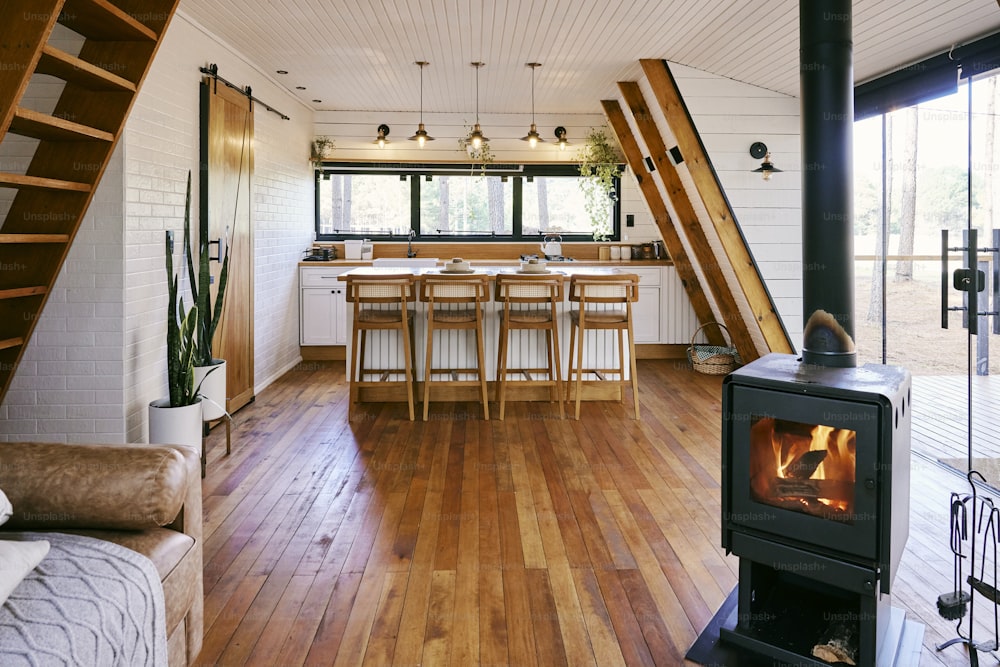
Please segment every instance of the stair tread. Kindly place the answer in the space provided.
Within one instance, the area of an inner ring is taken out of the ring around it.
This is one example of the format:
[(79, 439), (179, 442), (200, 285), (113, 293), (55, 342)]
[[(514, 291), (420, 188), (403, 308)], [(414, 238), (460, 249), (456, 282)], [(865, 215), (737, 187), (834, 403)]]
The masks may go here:
[(38, 234), (24, 233), (8, 234), (0, 233), (0, 244), (26, 244), (31, 243), (35, 244), (66, 243), (69, 241), (69, 234)]
[(0, 289), (0, 300), (20, 298), (45, 294), (49, 289), (45, 286), (29, 286), (14, 288)]
[(157, 41), (157, 36), (155, 32), (122, 10), (106, 0), (67, 0), (58, 22), (74, 31), (90, 39), (101, 41)]
[(133, 83), (104, 69), (73, 56), (47, 43), (43, 48), (36, 72), (53, 76), (91, 90), (135, 92), (136, 88)]
[(53, 190), (62, 191), (89, 192), (93, 186), (86, 183), (8, 173), (0, 172), (0, 186), (9, 186), (24, 189)]
[(21, 107), (17, 107), (10, 126), (10, 132), (21, 135), (49, 141), (67, 141), (96, 140), (110, 142), (114, 141), (114, 136), (108, 132), (87, 126), (68, 120)]
[(12, 338), (0, 340), (0, 350), (16, 347), (23, 345), (24, 341), (23, 337), (16, 337)]

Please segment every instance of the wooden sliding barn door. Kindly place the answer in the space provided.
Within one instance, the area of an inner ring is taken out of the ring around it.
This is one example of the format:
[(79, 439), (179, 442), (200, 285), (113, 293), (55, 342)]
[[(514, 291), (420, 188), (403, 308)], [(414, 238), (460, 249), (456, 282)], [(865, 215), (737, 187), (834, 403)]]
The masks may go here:
[[(230, 254), (229, 275), (222, 317), (213, 340), (214, 356), (227, 360), (227, 410), (232, 413), (254, 399), (253, 280), (253, 232), (251, 186), (253, 171), (253, 111), (251, 99), (212, 78), (202, 83), (201, 123), (200, 234), (208, 234), (213, 254), (219, 246), (213, 243), (220, 238)], [(218, 285), (221, 263), (212, 261), (213, 297)]]

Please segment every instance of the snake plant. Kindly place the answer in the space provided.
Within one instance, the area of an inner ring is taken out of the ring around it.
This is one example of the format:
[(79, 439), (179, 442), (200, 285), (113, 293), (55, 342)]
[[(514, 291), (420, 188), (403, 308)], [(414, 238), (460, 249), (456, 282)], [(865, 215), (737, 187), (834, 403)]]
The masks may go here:
[(198, 389), (194, 383), (194, 360), (196, 328), (199, 319), (197, 306), (193, 305), (190, 310), (185, 310), (183, 297), (178, 295), (178, 280), (173, 268), (171, 232), (167, 231), (165, 249), (168, 285), (167, 342), (168, 383), (170, 407), (181, 407), (190, 405), (198, 401)]
[(198, 269), (196, 274), (191, 246), (190, 217), (191, 191), (191, 174), (189, 170), (187, 184), (184, 223), (184, 245), (187, 257), (188, 280), (194, 304), (197, 308), (200, 315), (195, 324), (195, 337), (194, 366), (213, 366), (212, 342), (221, 317), (225, 293), (228, 282), (230, 253), (227, 251), (223, 260), (215, 302), (212, 304), (209, 242), (207, 224), (203, 225), (199, 235), (197, 251)]

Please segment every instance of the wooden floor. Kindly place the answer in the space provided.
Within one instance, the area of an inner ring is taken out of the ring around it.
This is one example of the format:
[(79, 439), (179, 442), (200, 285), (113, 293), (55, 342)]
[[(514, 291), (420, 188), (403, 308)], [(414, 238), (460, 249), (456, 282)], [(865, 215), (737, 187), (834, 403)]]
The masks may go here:
[[(306, 362), (263, 392), (236, 416), (232, 455), (227, 458), (221, 428), (210, 435), (208, 475), (205, 480), (205, 642), (199, 665), (629, 665), (684, 665), (683, 655), (736, 583), (737, 560), (722, 553), (720, 543), (720, 378), (696, 374), (674, 361), (642, 361), (639, 366), (643, 420), (637, 423), (619, 403), (589, 403), (579, 421), (559, 420), (553, 403), (511, 403), (506, 421), (483, 422), (477, 404), (435, 403), (428, 423), (407, 421), (404, 404), (372, 405), (362, 419), (347, 425), (344, 373), (320, 362)], [(963, 480), (918, 455), (913, 458), (911, 534), (893, 591), (893, 602), (927, 625), (921, 665), (964, 665), (970, 661), (960, 646), (936, 654), (932, 645), (954, 635), (954, 626), (937, 616), (936, 597), (951, 588), (951, 558), (947, 539), (949, 490), (963, 490)]]

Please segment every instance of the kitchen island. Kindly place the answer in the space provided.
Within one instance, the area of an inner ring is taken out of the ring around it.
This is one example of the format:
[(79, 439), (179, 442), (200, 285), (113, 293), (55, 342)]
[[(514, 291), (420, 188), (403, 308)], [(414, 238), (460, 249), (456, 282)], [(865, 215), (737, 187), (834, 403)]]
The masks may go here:
[[(633, 310), (637, 323), (640, 313), (655, 313), (652, 329), (659, 331), (659, 304), (660, 268), (603, 265), (564, 262), (548, 264), (549, 272), (565, 275), (567, 296), (570, 276), (577, 274), (635, 273), (640, 276), (640, 287), (644, 277), (652, 274), (653, 290), (645, 293), (654, 302), (642, 304), (642, 295)], [(476, 365), (476, 349), (474, 337), (462, 331), (440, 331), (434, 336), (434, 368), (470, 368)], [(405, 365), (396, 331), (371, 336), (365, 350), (365, 368), (370, 369), (400, 369)], [(545, 365), (545, 341), (542, 332), (526, 331), (513, 335), (510, 345), (510, 367), (537, 367)], [(617, 340), (611, 331), (588, 334), (584, 351), (584, 367), (610, 368), (618, 365)], [(487, 378), (492, 384), (496, 378), (499, 321), (498, 316), (500, 305), (491, 300), (484, 308), (484, 340)], [(337, 281), (342, 283), (350, 275), (381, 275), (409, 273), (418, 277), (430, 273), (442, 273), (441, 268), (394, 266), (396, 267), (356, 266), (338, 273)], [(559, 309), (559, 338), (562, 369), (568, 368), (569, 304), (564, 300)], [(412, 304), (415, 310), (414, 349), (419, 352), (426, 349), (425, 305), (418, 300)], [(472, 266), (473, 271), (493, 277), (499, 274), (517, 272), (519, 264), (483, 262)], [(582, 398), (616, 398), (618, 394), (617, 383), (604, 388), (600, 383), (588, 382)], [(519, 392), (516, 383), (510, 383), (511, 400), (535, 399), (548, 400), (548, 392), (539, 390)], [(350, 359), (352, 306), (344, 303), (345, 358)], [(449, 395), (446, 386), (440, 397), (455, 400), (475, 400), (475, 390), (459, 386)], [(417, 353), (415, 376), (418, 383), (424, 378), (424, 354)], [(363, 400), (392, 400), (391, 395), (370, 389)], [(453, 380), (474, 379), (474, 375), (453, 373)], [(628, 367), (627, 355), (623, 364)]]

